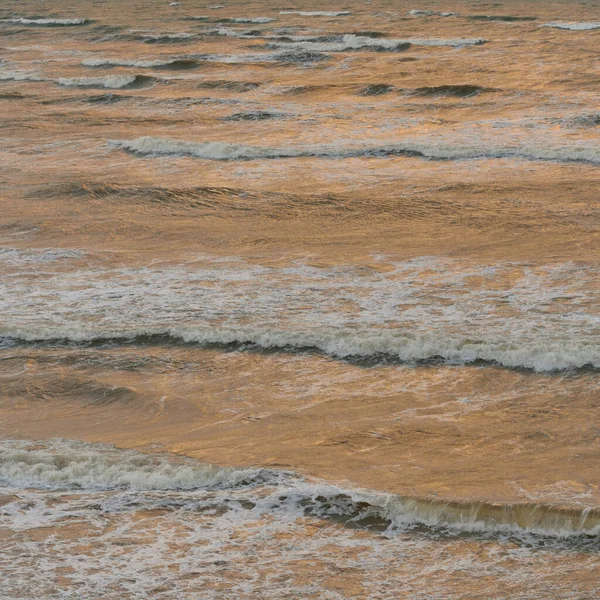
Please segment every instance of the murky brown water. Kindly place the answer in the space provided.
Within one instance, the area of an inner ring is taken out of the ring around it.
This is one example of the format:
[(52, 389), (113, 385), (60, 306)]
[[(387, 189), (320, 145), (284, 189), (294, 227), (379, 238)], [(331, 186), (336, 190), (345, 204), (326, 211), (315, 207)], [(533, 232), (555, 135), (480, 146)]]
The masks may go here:
[(600, 596), (600, 480), (600, 377), (600, 144), (600, 2), (373, 2), (317, 5), (237, 1), (222, 7), (191, 2), (5, 1), (0, 6), (0, 542), (2, 599), (449, 598), (592, 599)]

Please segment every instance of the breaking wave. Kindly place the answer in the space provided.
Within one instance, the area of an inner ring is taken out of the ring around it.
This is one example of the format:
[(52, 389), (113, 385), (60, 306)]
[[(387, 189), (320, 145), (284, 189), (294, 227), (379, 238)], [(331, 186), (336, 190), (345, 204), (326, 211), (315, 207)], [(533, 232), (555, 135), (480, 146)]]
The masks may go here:
[(320, 331), (284, 330), (266, 327), (248, 327), (222, 328), (196, 326), (150, 327), (130, 330), (75, 326), (41, 327), (33, 329), (9, 327), (0, 327), (0, 340), (5, 344), (28, 342), (75, 343), (130, 343), (197, 344), (201, 346), (230, 346), (238, 348), (292, 351), (317, 351), (334, 358), (353, 361), (384, 362), (415, 364), (442, 362), (450, 364), (496, 364), (504, 367), (528, 369), (538, 372), (552, 372), (586, 368), (600, 369), (600, 348), (590, 341), (551, 339), (531, 339), (527, 337), (499, 337), (491, 336), (487, 339), (453, 334), (443, 331), (428, 333), (412, 333), (404, 329), (382, 329), (324, 328)]
[(273, 41), (268, 44), (271, 48), (292, 47), (302, 50), (320, 52), (340, 52), (356, 50), (387, 51), (404, 51), (412, 45), (423, 46), (441, 46), (460, 47), (485, 44), (486, 40), (481, 38), (459, 39), (416, 38), (400, 39), (394, 39), (376, 38), (351, 34), (321, 37), (307, 36), (291, 36), (286, 39), (290, 41)]
[(114, 67), (119, 66), (126, 67), (167, 69), (178, 70), (192, 69), (200, 66), (200, 62), (196, 60), (181, 58), (167, 59), (139, 60), (132, 60), (113, 58), (90, 58), (82, 61), (82, 65), (88, 67)]
[(544, 27), (548, 27), (569, 30), (581, 31), (592, 30), (600, 29), (600, 22), (551, 22), (543, 25)]
[(538, 17), (532, 16), (523, 16), (501, 15), (468, 15), (467, 19), (473, 20), (484, 21), (490, 21), (513, 22), (525, 22), (536, 21)]
[(600, 151), (596, 148), (588, 145), (565, 147), (528, 147), (524, 146), (502, 147), (467, 145), (448, 145), (428, 143), (416, 141), (376, 147), (341, 148), (336, 146), (285, 147), (275, 148), (216, 142), (192, 142), (167, 138), (141, 137), (133, 140), (109, 140), (109, 145), (135, 154), (151, 156), (184, 156), (210, 160), (233, 160), (278, 159), (297, 157), (309, 157), (332, 158), (412, 156), (436, 160), (498, 159), (520, 159), (534, 161), (577, 162), (595, 164), (600, 164)]
[(228, 23), (240, 23), (261, 24), (265, 24), (276, 21), (276, 18), (264, 17), (257, 17), (255, 18), (236, 18), (220, 19), (219, 22)]
[(374, 96), (386, 94), (391, 92), (395, 90), (394, 86), (387, 84), (371, 84), (360, 90), (359, 95), (368, 96)]
[(26, 81), (39, 82), (46, 81), (46, 79), (35, 73), (18, 71), (6, 71), (4, 72), (0, 72), (0, 81)]
[(444, 17), (457, 16), (458, 13), (452, 12), (443, 12), (432, 10), (427, 10), (413, 9), (408, 12), (409, 15), (414, 16), (440, 16)]
[(351, 11), (280, 11), (280, 14), (285, 15), (313, 16), (324, 16), (328, 17), (347, 16), (351, 15)]
[(405, 90), (405, 92), (411, 95), (428, 96), (443, 96), (466, 97), (474, 96), (487, 91), (493, 91), (491, 90), (477, 85), (467, 84), (455, 84), (453, 85), (449, 85), (429, 86), (416, 88), (409, 90)]
[(225, 117), (222, 117), (221, 120), (226, 122), (231, 121), (235, 122), (240, 121), (259, 121), (275, 119), (282, 118), (286, 116), (284, 113), (278, 113), (266, 111), (251, 111), (245, 112), (235, 113)]
[(66, 78), (61, 78), (55, 81), (60, 85), (67, 87), (97, 88), (112, 89), (137, 88), (149, 86), (156, 81), (154, 78), (145, 76), (135, 75), (115, 75), (104, 77), (88, 77)]
[(220, 89), (240, 93), (248, 92), (256, 89), (260, 87), (260, 83), (254, 82), (235, 81), (223, 80), (215, 80), (213, 81), (204, 81), (196, 86), (200, 89)]
[[(537, 535), (567, 539), (600, 535), (600, 511), (593, 508), (567, 508), (531, 503), (503, 504), (409, 497), (360, 489), (344, 488), (317, 480), (308, 480), (288, 472), (249, 468), (222, 468), (164, 454), (153, 455), (101, 445), (59, 439), (42, 442), (0, 440), (0, 485), (10, 489), (70, 490), (80, 492), (130, 491), (149, 493), (132, 496), (132, 508), (147, 510), (150, 504), (164, 509), (199, 510), (205, 497), (193, 492), (215, 490), (217, 495), (209, 496), (212, 506), (221, 501), (228, 510), (243, 509), (274, 516), (287, 514), (293, 518), (311, 517), (330, 520), (350, 527), (392, 532), (425, 527), (454, 534), (469, 533), (486, 536), (507, 535)], [(161, 496), (159, 492), (181, 492), (177, 495)], [(12, 514), (6, 504), (2, 509), (4, 514)]]
[(47, 444), (39, 444), (32, 448), (30, 443), (4, 440), (0, 442), (0, 485), (21, 488), (87, 490), (99, 491), (110, 490), (191, 490), (218, 487), (234, 487), (264, 482), (269, 479), (269, 473), (262, 469), (234, 469), (206, 465), (189, 460), (178, 460), (162, 455), (148, 455), (133, 451), (117, 450), (108, 446), (86, 444), (57, 439)]
[(192, 41), (197, 38), (197, 34), (182, 32), (180, 33), (147, 34), (136, 36), (134, 38), (149, 44), (169, 44), (186, 43)]
[(9, 19), (2, 19), (0, 22), (6, 23), (8, 22), (22, 25), (33, 26), (61, 27), (62, 26), (77, 26), (89, 24), (91, 22), (87, 19), (82, 18), (70, 19), (33, 18), (13, 18)]

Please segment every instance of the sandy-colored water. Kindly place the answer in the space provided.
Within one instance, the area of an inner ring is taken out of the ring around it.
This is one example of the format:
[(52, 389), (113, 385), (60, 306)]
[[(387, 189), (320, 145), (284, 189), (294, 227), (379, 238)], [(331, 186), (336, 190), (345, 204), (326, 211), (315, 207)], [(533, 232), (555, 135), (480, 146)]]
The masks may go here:
[(600, 4), (592, 2), (384, 2), (286, 6), (270, 2), (229, 2), (222, 8), (192, 2), (6, 1), (0, 7), (0, 578), (1, 598), (194, 598), (454, 598), (591, 599), (600, 596), (600, 454), (600, 205), (598, 201), (600, 154)]

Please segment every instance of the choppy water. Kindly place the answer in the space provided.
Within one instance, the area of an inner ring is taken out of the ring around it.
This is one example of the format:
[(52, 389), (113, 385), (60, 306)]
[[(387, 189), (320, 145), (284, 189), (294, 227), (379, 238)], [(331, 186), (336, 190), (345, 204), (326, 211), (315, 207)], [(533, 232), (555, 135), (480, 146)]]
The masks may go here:
[(598, 445), (600, 344), (599, 77), (597, 62), (600, 7), (592, 3), (506, 1), (501, 4), (388, 2), (286, 6), (256, 1), (207, 6), (192, 2), (8, 2), (0, 5), (0, 537), (1, 598), (455, 598), (592, 599), (600, 595)]

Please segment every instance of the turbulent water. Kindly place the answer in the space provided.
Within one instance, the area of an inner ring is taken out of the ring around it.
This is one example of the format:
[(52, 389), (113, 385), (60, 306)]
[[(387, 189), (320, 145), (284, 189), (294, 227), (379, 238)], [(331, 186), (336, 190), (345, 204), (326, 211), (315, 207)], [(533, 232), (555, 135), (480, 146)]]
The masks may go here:
[(600, 596), (600, 403), (600, 148), (599, 4), (537, 0), (487, 4), (373, 0), (367, 3), (282, 5), (265, 1), (205, 5), (194, 2), (46, 1), (41, 4), (8, 0), (0, 5), (0, 480), (0, 598), (5, 599), (396, 599), (594, 599)]

